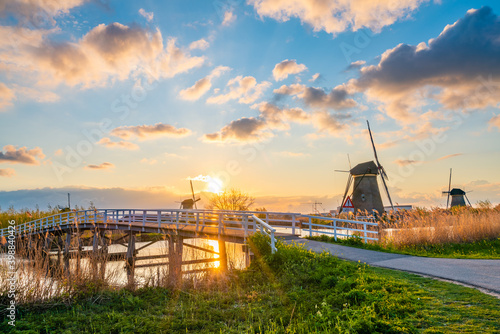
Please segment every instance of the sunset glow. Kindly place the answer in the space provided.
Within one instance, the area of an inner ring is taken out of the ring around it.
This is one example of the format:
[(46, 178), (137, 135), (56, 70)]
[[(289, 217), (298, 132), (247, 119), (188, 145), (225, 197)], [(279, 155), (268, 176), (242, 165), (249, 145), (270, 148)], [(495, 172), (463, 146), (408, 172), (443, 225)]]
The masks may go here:
[(0, 205), (2, 209), (64, 205), (70, 192), (72, 205), (105, 207), (169, 208), (192, 196), (190, 179), (202, 209), (210, 195), (233, 187), (255, 196), (255, 206), (278, 211), (308, 212), (317, 200), (325, 210), (335, 209), (342, 200), (347, 178), (345, 173), (334, 172), (374, 159), (366, 124), (369, 119), (379, 158), (389, 176), (388, 187), (394, 203), (445, 208), (449, 169), (453, 168), (453, 186), (470, 192), (469, 198), (473, 205), (480, 201), (500, 202), (500, 115), (498, 107), (500, 103), (500, 4), (496, 1), (401, 1), (353, 2), (348, 6), (336, 1), (319, 2), (310, 0), (298, 1), (155, 1), (141, 2), (110, 0), (101, 5), (99, 1), (24, 1), (22, 5), (0, 5)]

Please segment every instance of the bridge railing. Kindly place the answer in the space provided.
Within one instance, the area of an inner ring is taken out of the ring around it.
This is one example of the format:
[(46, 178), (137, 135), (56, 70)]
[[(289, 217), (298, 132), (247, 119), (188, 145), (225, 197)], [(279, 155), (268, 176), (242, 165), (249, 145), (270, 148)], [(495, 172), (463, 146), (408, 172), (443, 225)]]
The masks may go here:
[(277, 251), (276, 244), (275, 234), (276, 230), (270, 225), (264, 221), (254, 215), (250, 216), (254, 222), (256, 227), (261, 234), (267, 235), (270, 239), (271, 252), (274, 254)]
[[(295, 213), (252, 211), (205, 210), (159, 209), (155, 210), (147, 209), (97, 209), (66, 212), (24, 223), (16, 226), (16, 234), (30, 234), (72, 226), (77, 229), (103, 225), (108, 229), (130, 229), (142, 226), (142, 230), (156, 228), (159, 234), (166, 227), (179, 229), (195, 227), (195, 231), (200, 233), (209, 228), (217, 228), (218, 235), (230, 233), (234, 231), (242, 231), (245, 239), (251, 234), (258, 231), (269, 236), (271, 240), (273, 252), (276, 250), (275, 239), (277, 229), (288, 229), (295, 236), (297, 229), (308, 231), (311, 237), (314, 233), (330, 234), (336, 237), (350, 237), (354, 233), (361, 234), (365, 241), (378, 239), (377, 223), (370, 221), (356, 221), (319, 216), (303, 215)], [(0, 237), (9, 235), (8, 228), (0, 229)]]
[(363, 239), (366, 244), (369, 240), (378, 241), (378, 223), (372, 221), (368, 219), (365, 221), (339, 219), (331, 217), (326, 217), (307, 215), (302, 215), (302, 217), (308, 218), (308, 222), (304, 222), (301, 224), (307, 226), (306, 230), (311, 237), (313, 233), (320, 234), (333, 235), (336, 242), (338, 237), (350, 237), (357, 236)]

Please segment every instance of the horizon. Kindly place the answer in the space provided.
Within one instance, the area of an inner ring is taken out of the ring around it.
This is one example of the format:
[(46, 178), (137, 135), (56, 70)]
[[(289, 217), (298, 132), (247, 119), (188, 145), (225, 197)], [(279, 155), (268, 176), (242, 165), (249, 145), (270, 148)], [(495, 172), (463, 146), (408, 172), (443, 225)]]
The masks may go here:
[[(382, 3), (378, 6), (352, 4), (346, 8), (331, 0), (321, 11), (299, 0), (284, 8), (270, 0), (135, 2), (79, 0), (49, 4), (6, 4), (0, 8), (0, 204), (1, 210), (66, 205), (69, 191), (72, 206), (120, 207), (177, 208), (180, 200), (191, 197), (190, 179), (196, 193), (208, 194), (235, 187), (257, 199), (254, 208), (263, 207), (270, 211), (305, 212), (318, 200), (325, 211), (336, 209), (343, 197), (347, 176), (338, 172), (375, 159), (366, 125), (368, 119), (379, 158), (389, 177), (388, 187), (394, 204), (445, 208), (449, 173), (453, 169), (452, 187), (466, 190), (473, 206), (482, 201), (500, 204), (500, 178), (495, 167), (500, 165), (500, 72), (500, 4), (495, 1), (410, 1), (391, 7)], [(381, 188), (384, 205), (389, 203)]]

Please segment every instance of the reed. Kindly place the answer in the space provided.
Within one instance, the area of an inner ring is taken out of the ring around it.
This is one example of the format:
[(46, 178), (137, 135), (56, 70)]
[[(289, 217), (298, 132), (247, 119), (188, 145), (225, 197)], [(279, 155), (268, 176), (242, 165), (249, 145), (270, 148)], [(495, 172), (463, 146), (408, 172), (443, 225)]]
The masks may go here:
[(498, 205), (496, 208), (486, 207), (481, 207), (477, 209), (473, 209), (468, 207), (457, 207), (450, 210), (445, 210), (437, 208), (429, 209), (417, 209), (412, 211), (406, 212), (395, 219), (385, 221), (380, 224), (381, 237), (379, 243), (382, 245), (391, 245), (397, 247), (403, 247), (419, 245), (430, 245), (455, 243), (469, 243), (484, 240), (494, 239), (500, 237), (500, 210)]

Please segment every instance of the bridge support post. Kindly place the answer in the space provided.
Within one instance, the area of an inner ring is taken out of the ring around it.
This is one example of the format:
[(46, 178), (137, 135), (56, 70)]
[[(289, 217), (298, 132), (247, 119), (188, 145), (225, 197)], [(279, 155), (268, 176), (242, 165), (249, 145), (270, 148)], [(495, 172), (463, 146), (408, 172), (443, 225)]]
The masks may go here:
[(105, 239), (104, 232), (101, 239), (101, 242), (102, 246), (100, 256), (101, 254), (100, 274), (101, 281), (105, 279), (106, 266), (108, 258), (108, 241), (106, 237)]
[(228, 269), (228, 265), (226, 248), (226, 244), (224, 240), (219, 238), (218, 240), (219, 250), (219, 261), (220, 265), (219, 267), (220, 271), (225, 273)]
[(129, 238), (129, 239), (126, 256), (126, 265), (128, 284), (132, 288), (135, 284), (134, 273), (135, 275), (135, 254), (136, 256), (135, 245), (136, 238), (135, 233), (131, 232)]
[(70, 273), (69, 258), (71, 239), (71, 233), (69, 230), (66, 234), (66, 237), (65, 241), (63, 254), (64, 266), (64, 270), (67, 277), (70, 278)]
[(177, 286), (180, 285), (182, 278), (182, 265), (183, 243), (183, 237), (170, 235), (168, 243), (169, 253), (169, 280), (172, 284)]
[(98, 268), (99, 248), (99, 237), (100, 231), (97, 229), (94, 230), (92, 249), (91, 263), (91, 267), (92, 273), (94, 279), (98, 277)]

